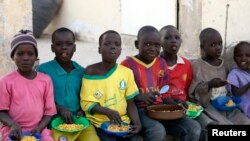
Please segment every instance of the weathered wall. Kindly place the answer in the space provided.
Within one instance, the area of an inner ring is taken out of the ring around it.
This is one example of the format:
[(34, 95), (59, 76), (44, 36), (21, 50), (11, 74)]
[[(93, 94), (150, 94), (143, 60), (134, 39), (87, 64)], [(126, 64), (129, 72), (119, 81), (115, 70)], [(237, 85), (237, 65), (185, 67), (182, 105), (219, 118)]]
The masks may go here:
[(179, 16), (179, 29), (183, 40), (182, 45), (180, 49), (180, 54), (187, 57), (192, 59), (197, 57), (200, 53), (199, 48), (198, 37), (199, 33), (201, 30), (202, 26), (202, 22), (201, 18), (202, 14), (202, 1), (198, 0), (180, 0), (179, 7), (180, 7)]
[(21, 29), (32, 29), (32, 9), (31, 0), (0, 0), (0, 65), (1, 63), (0, 72), (0, 76), (16, 68), (15, 67), (9, 56), (10, 48), (10, 42), (14, 34), (15, 34)]
[(71, 28), (77, 34), (79, 38), (78, 39), (86, 41), (97, 41), (98, 39), (97, 37), (104, 31), (108, 29), (112, 29), (120, 31), (121, 29), (121, 24), (120, 19), (121, 15), (120, 10), (120, 4), (119, 0), (107, 0), (103, 1), (97, 0), (73, 0), (75, 1), (68, 0), (64, 0), (61, 7), (59, 12), (56, 17), (52, 20), (51, 24), (45, 29), (44, 33), (51, 34), (51, 32), (58, 28), (62, 26), (65, 26)]
[(250, 32), (250, 28), (247, 27), (250, 25), (250, 19), (246, 17), (250, 17), (250, 13), (249, 11), (250, 5), (249, 0), (201, 0), (180, 0), (180, 5), (179, 22), (181, 34), (182, 34), (183, 42), (181, 50), (181, 54), (190, 58), (196, 58), (200, 56), (199, 42), (198, 37), (201, 30), (205, 28), (210, 27), (217, 29), (220, 32), (224, 42), (224, 47), (229, 47), (236, 42), (243, 40), (250, 40), (249, 34)]

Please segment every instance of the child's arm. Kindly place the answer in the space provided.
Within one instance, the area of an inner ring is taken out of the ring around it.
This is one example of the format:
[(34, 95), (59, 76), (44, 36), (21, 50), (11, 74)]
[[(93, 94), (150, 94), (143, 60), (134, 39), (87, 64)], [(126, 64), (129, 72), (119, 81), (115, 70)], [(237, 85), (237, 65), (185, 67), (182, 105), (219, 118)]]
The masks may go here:
[(231, 89), (233, 94), (236, 96), (242, 96), (245, 92), (249, 90), (250, 86), (250, 81), (248, 84), (244, 85), (244, 86), (239, 88), (233, 85), (231, 85)]
[(10, 131), (9, 136), (12, 138), (10, 139), (20, 140), (21, 138), (21, 129), (19, 125), (14, 121), (13, 121), (9, 115), (8, 115), (7, 111), (0, 111), (0, 121), (5, 125), (10, 127)]
[(134, 126), (133, 127), (131, 131), (132, 134), (136, 134), (140, 132), (138, 131), (140, 131), (142, 127), (141, 128), (141, 123), (139, 117), (137, 108), (134, 102), (134, 99), (131, 99), (127, 100), (127, 106), (128, 104), (127, 109), (128, 115), (130, 118)]
[(208, 89), (222, 87), (220, 86), (224, 86), (229, 83), (228, 82), (227, 80), (223, 80), (219, 78), (214, 78), (209, 81), (208, 82)]
[(41, 133), (44, 128), (46, 128), (50, 121), (51, 121), (52, 117), (53, 116), (44, 115), (37, 128), (33, 129), (31, 132), (32, 134), (37, 133)]
[(105, 115), (110, 119), (110, 121), (116, 124), (120, 124), (122, 121), (120, 116), (118, 112), (114, 110), (104, 107), (103, 107), (98, 104), (96, 106), (92, 108), (91, 113), (97, 113)]

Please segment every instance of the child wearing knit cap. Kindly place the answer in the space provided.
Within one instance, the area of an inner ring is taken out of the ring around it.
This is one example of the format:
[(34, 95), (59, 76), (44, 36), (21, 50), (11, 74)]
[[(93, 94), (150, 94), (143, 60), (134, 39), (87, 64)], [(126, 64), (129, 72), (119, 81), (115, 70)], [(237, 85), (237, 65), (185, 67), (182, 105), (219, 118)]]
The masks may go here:
[(3, 136), (3, 141), (14, 140), (20, 141), (22, 136), (22, 132), (30, 132), (31, 135), (37, 134), (41, 134), (41, 141), (53, 141), (50, 130), (46, 128), (52, 117), (52, 116), (56, 114), (56, 108), (54, 103), (53, 88), (52, 81), (49, 76), (42, 73), (37, 72), (32, 68), (38, 56), (37, 43), (34, 37), (32, 32), (28, 30), (22, 30), (17, 34), (15, 35), (11, 43), (11, 51), (10, 56), (17, 66), (17, 70), (11, 72), (0, 78), (0, 120), (3, 124), (0, 130)]

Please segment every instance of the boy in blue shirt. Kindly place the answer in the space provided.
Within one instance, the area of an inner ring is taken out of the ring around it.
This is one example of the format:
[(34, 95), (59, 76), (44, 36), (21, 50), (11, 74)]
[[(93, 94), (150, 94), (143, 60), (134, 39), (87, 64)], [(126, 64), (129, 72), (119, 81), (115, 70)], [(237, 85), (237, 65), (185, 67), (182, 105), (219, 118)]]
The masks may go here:
[[(66, 28), (60, 28), (53, 32), (52, 37), (52, 42), (51, 49), (55, 54), (55, 59), (50, 61), (42, 64), (38, 66), (37, 70), (44, 73), (49, 75), (53, 81), (55, 102), (58, 112), (58, 116), (61, 116), (64, 121), (69, 124), (73, 122), (72, 115), (81, 116), (85, 115), (80, 106), (80, 95), (81, 83), (84, 71), (84, 68), (74, 61), (71, 60), (72, 57), (76, 49), (74, 33), (70, 30)], [(53, 136), (55, 140), (59, 140), (61, 138), (67, 138), (70, 140), (89, 141), (89, 140), (94, 141), (100, 141), (93, 126), (91, 125), (80, 133), (72, 134), (62, 133), (58, 131), (53, 130)]]

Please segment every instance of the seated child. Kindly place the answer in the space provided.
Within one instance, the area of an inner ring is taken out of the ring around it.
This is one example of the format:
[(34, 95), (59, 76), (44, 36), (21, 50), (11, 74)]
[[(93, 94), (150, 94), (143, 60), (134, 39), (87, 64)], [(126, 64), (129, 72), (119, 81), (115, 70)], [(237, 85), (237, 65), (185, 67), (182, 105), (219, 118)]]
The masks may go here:
[[(80, 95), (81, 83), (84, 71), (84, 68), (70, 58), (74, 57), (73, 56), (76, 49), (75, 39), (75, 35), (70, 29), (62, 27), (54, 31), (52, 35), (52, 39), (51, 50), (55, 53), (55, 57), (53, 60), (40, 64), (37, 68), (37, 70), (44, 73), (49, 75), (53, 81), (55, 101), (58, 113), (56, 116), (61, 116), (64, 121), (69, 124), (73, 123), (72, 116), (84, 116), (84, 113), (80, 106)], [(80, 132), (74, 133), (67, 133), (58, 131), (53, 129), (53, 136), (54, 140), (67, 139), (71, 141), (75, 140), (80, 141), (99, 141), (99, 139), (93, 126), (94, 125), (90, 125), (90, 126)]]
[[(96, 128), (97, 133), (101, 141), (117, 141), (119, 140), (134, 141), (141, 140), (137, 134), (141, 128), (141, 124), (139, 118), (137, 109), (134, 103), (134, 98), (138, 93), (138, 89), (135, 83), (134, 79), (133, 72), (129, 69), (116, 63), (117, 59), (120, 55), (121, 51), (121, 37), (117, 32), (112, 30), (108, 30), (102, 34), (99, 38), (99, 52), (102, 56), (102, 60), (101, 62), (90, 65), (86, 68), (82, 83), (81, 96), (81, 105), (86, 114), (87, 118), (91, 121)], [(100, 127), (102, 123), (110, 120), (111, 123), (118, 124), (125, 122), (131, 125), (132, 129), (129, 136), (122, 138), (117, 137), (108, 135), (103, 132)]]
[[(180, 141), (198, 141), (200, 136), (201, 129), (199, 123), (191, 119), (185, 117), (181, 119), (177, 120), (163, 121), (159, 121), (148, 117), (146, 107), (155, 104), (155, 105), (164, 103), (169, 104), (174, 104), (185, 103), (182, 99), (175, 100), (168, 94), (163, 94), (159, 97), (159, 89), (165, 85), (170, 83), (168, 79), (168, 67), (164, 59), (158, 56), (160, 52), (161, 46), (161, 36), (159, 31), (155, 27), (151, 26), (143, 26), (139, 31), (135, 42), (135, 46), (138, 50), (138, 54), (134, 56), (127, 57), (121, 64), (133, 70), (135, 77), (136, 82), (138, 87), (140, 91), (139, 95), (135, 97), (136, 103), (138, 108), (139, 114), (143, 129), (142, 132), (145, 141), (161, 141), (165, 140), (167, 134), (180, 137)], [(184, 100), (187, 98), (183, 98)]]
[(37, 42), (33, 35), (31, 31), (27, 30), (22, 30), (17, 34), (15, 36), (11, 43), (11, 52), (10, 56), (17, 66), (17, 70), (13, 71), (0, 78), (0, 120), (3, 124), (0, 130), (3, 136), (3, 141), (8, 141), (9, 139), (16, 140), (21, 140), (22, 132), (29, 132), (33, 135), (38, 132), (42, 137), (42, 141), (53, 141), (52, 134), (50, 130), (46, 128), (50, 121), (52, 116), (56, 114), (56, 109), (54, 101), (53, 88), (52, 81), (49, 76), (42, 73), (37, 72), (33, 70), (33, 66), (38, 56)]
[[(211, 101), (219, 97), (219, 96), (223, 96), (228, 95), (228, 91), (226, 90), (226, 86), (228, 83), (226, 79), (226, 70), (224, 65), (224, 61), (221, 57), (223, 42), (220, 33), (216, 30), (212, 28), (207, 28), (202, 30), (199, 37), (200, 41), (200, 48), (203, 53), (203, 56), (192, 63), (193, 73), (193, 79), (189, 89), (189, 93), (190, 99), (205, 107), (204, 114), (209, 118), (204, 121), (211, 120), (215, 124), (250, 124), (250, 120), (238, 109), (235, 109), (231, 111), (222, 111), (218, 110), (212, 106)], [(198, 118), (202, 118), (201, 116)]]
[(240, 106), (241, 109), (249, 119), (250, 117), (250, 100), (249, 102), (250, 94), (250, 43), (245, 41), (242, 41), (237, 44), (234, 49), (234, 60), (237, 65), (230, 71), (227, 77), (227, 80), (230, 82), (228, 86), (227, 84), (227, 89), (235, 96), (240, 97), (241, 101)]
[(160, 57), (164, 58), (168, 66), (168, 84), (170, 87), (169, 92), (168, 90), (167, 94), (171, 95), (172, 98), (175, 98), (183, 101), (187, 101), (188, 99), (188, 90), (192, 80), (192, 67), (190, 61), (187, 59), (178, 55), (178, 52), (181, 46), (182, 41), (181, 37), (177, 28), (171, 25), (168, 25), (163, 27), (160, 31), (161, 35), (161, 43), (163, 50), (163, 51), (160, 55)]

